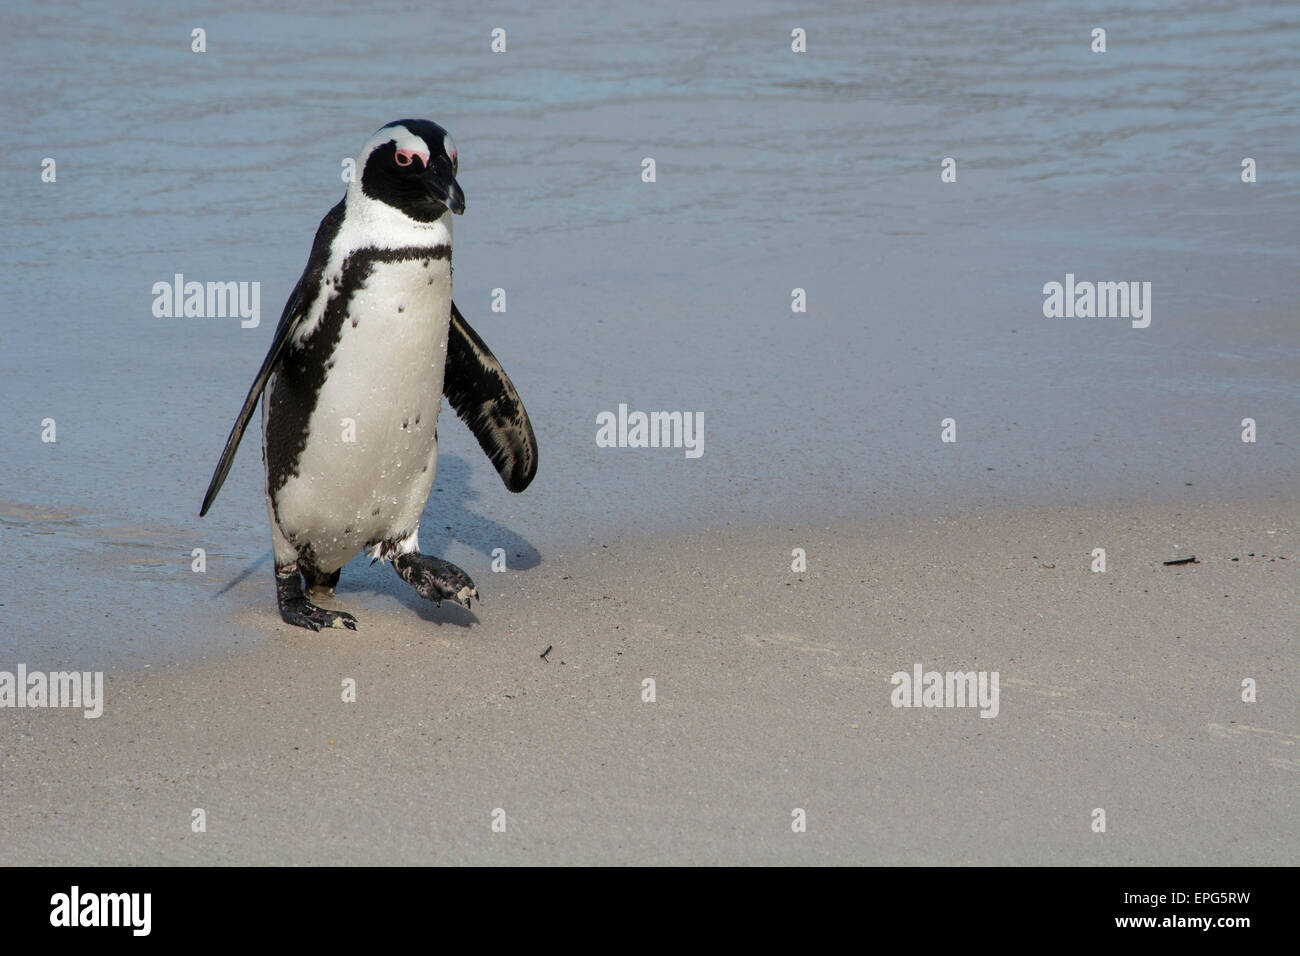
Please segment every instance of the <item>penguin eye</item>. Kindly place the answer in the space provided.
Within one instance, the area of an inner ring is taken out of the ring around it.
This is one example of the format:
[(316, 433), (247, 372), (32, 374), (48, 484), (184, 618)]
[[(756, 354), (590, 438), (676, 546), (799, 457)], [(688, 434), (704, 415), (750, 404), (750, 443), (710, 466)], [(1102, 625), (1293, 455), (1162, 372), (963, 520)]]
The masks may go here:
[(427, 166), (427, 159), (425, 155), (414, 150), (406, 149), (396, 149), (395, 162), (400, 167), (410, 167), (417, 158), (422, 168)]

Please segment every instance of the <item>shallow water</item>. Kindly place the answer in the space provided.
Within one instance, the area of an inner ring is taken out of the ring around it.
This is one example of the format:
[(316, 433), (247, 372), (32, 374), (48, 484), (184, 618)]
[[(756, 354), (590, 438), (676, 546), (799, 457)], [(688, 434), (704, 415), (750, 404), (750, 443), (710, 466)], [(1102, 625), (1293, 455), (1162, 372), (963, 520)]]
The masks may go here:
[[(507, 494), (465, 428), (444, 417), (439, 475), (421, 539), (483, 580), (493, 547), (506, 547), (514, 568), (536, 567), (550, 549), (591, 538), (692, 527), (1091, 501), (1295, 495), (1300, 327), (1296, 311), (1300, 11), (1291, 3), (824, 4), (799, 15), (776, 3), (636, 6), (595, 16), (584, 6), (322, 9), (273, 14), (245, 4), (193, 17), (142, 4), (7, 11), (0, 48), (7, 213), (0, 227), (0, 364), (5, 405), (0, 524), (6, 558), (0, 661), (152, 662), (246, 637), (229, 613), (273, 601), (256, 423), (210, 516), (196, 517), (203, 489), (322, 216), (341, 194), (340, 167), (383, 122), (410, 115), (436, 119), (456, 136), (469, 210), (456, 224), (456, 301), (510, 371), (530, 411), (543, 450), (539, 478), (521, 498)], [(1152, 282), (1152, 326), (1135, 330), (1123, 319), (1044, 319), (1042, 286), (1066, 276)], [(596, 414), (619, 407), (703, 412), (706, 451), (596, 448)], [(261, 282), (261, 321), (154, 318), (152, 286), (178, 273), (189, 279)], [(353, 563), (344, 580), (387, 589), (390, 572)], [(1092, 27), (1107, 28), (1108, 53), (1089, 51)], [(940, 183), (939, 161), (957, 158), (958, 182)], [(793, 26), (808, 30), (808, 53), (789, 51)], [(207, 575), (189, 572), (194, 547), (208, 550)], [(1259, 182), (1239, 181), (1243, 156), (1257, 160)], [(507, 29), (507, 53), (488, 51), (494, 26)], [(940, 443), (940, 419), (957, 420), (957, 443)], [(206, 29), (207, 53), (190, 53), (191, 28)], [(1258, 442), (1240, 442), (1242, 418), (1258, 421)], [(806, 289), (808, 312), (791, 313), (792, 288)], [(57, 183), (40, 181), (45, 156), (57, 159)], [(507, 290), (507, 313), (489, 310), (495, 287)], [(40, 441), (43, 419), (57, 421), (57, 444)], [(640, 181), (645, 156), (657, 160), (657, 182)]]

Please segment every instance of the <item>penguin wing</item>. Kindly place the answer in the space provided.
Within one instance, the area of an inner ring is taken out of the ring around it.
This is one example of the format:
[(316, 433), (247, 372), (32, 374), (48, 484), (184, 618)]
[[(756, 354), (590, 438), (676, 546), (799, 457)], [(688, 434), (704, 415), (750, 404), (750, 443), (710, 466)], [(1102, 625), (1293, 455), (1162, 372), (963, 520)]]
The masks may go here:
[(270, 376), (280, 361), (293, 332), (302, 316), (301, 294), (302, 282), (301, 278), (289, 298), (281, 317), (273, 342), (249, 390), (242, 407), (231, 430), (201, 506), (200, 517), (206, 514), (225, 481), (244, 433)]
[(538, 463), (538, 446), (529, 417), (510, 379), (497, 359), (452, 302), (443, 390), (450, 404), (474, 434), (509, 490), (517, 493), (523, 491), (535, 477)]

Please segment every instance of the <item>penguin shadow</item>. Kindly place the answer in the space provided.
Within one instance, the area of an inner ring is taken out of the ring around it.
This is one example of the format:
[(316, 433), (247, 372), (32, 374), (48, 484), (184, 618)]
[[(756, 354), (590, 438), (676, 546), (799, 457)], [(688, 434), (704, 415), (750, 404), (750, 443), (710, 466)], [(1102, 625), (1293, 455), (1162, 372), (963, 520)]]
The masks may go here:
[[(527, 539), (496, 521), (471, 510), (469, 505), (480, 497), (471, 484), (471, 466), (466, 460), (456, 455), (439, 454), (435, 484), (420, 522), (420, 552), (447, 560), (446, 553), (452, 542), (466, 545), (482, 556), (482, 561), (463, 568), (483, 594), (485, 579), (492, 577), (493, 550), (504, 549), (507, 566), (511, 571), (533, 569), (541, 563), (541, 555)], [(468, 628), (479, 621), (474, 611), (447, 600), (440, 606), (423, 598), (389, 567), (368, 569), (369, 559), (362, 557), (345, 569), (337, 592), (345, 601), (347, 592), (366, 591), (394, 597), (428, 622)]]
[[(509, 570), (529, 570), (540, 565), (541, 555), (529, 541), (515, 531), (467, 507), (467, 503), (477, 501), (480, 497), (470, 484), (471, 466), (464, 458), (451, 454), (439, 456), (435, 485), (421, 521), (421, 548), (438, 555), (453, 541), (469, 546), (481, 554), (489, 567), (495, 549), (503, 548)], [(426, 533), (430, 543), (425, 543)]]
[(265, 566), (269, 570), (272, 566), (273, 550), (267, 549), (251, 564), (232, 579), (214, 595), (214, 599), (222, 597), (259, 571)]

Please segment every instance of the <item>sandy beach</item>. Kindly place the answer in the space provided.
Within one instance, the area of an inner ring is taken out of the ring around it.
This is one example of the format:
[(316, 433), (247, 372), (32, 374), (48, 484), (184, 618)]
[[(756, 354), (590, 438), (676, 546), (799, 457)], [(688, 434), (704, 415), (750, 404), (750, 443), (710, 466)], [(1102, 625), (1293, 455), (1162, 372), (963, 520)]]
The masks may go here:
[[(481, 578), (485, 601), (471, 613), (377, 590), (381, 570), (340, 591), (338, 603), (361, 618), (361, 630), (309, 633), (280, 624), (260, 574), (232, 592), (245, 606), (228, 626), (231, 637), (264, 634), (264, 644), (191, 663), (109, 675), (101, 719), (70, 711), (8, 711), (0, 777), (3, 864), (673, 863), (1292, 864), (1299, 834), (1300, 710), (1296, 700), (1300, 502), (1263, 502), (994, 512), (952, 518), (796, 527), (604, 542), (545, 557), (539, 568)], [(1000, 673), (999, 712), (987, 720), (974, 709), (892, 707), (890, 675), (914, 668)], [(1242, 679), (1257, 681), (1257, 703), (1241, 702)], [(808, 572), (791, 572), (792, 549), (806, 550)], [(1107, 571), (1091, 572), (1093, 547), (1106, 548)], [(191, 832), (193, 809), (206, 811), (206, 833)], [(1094, 808), (1106, 810), (1106, 833), (1092, 832)], [(341, 700), (346, 678), (356, 680), (356, 703)], [(806, 811), (806, 833), (791, 830), (794, 810)], [(644, 679), (654, 679), (655, 702), (642, 701)], [(1162, 561), (1195, 555), (1199, 563), (1165, 567)], [(495, 810), (504, 810), (505, 832), (493, 832)]]

